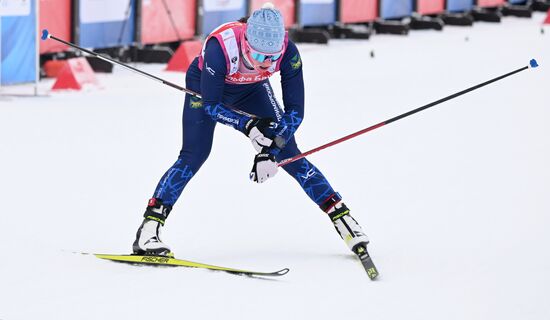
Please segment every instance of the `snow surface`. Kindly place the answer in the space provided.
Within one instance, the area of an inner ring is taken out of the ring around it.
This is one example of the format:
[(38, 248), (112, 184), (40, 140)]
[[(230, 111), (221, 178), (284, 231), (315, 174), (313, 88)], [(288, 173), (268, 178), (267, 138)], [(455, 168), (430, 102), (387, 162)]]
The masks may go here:
[[(441, 319), (550, 319), (550, 143), (549, 74), (550, 34), (539, 32), (545, 15), (538, 13), (531, 19), (505, 17), (501, 24), (477, 23), (472, 27), (447, 27), (442, 31), (414, 31), (407, 37), (375, 34), (369, 41), (331, 41), (329, 45), (299, 45), (303, 56), (307, 95), (306, 119), (296, 136), (304, 151), (528, 64), (529, 59), (538, 58), (541, 68), (529, 70), (308, 157), (327, 175), (371, 238), (370, 252), (381, 273), (379, 281), (371, 282), (326, 218), (284, 172), (264, 185), (256, 185), (247, 180), (254, 152), (248, 141), (230, 128), (218, 125), (213, 153), (179, 200), (165, 228), (164, 239), (181, 259), (268, 272), (289, 266), (290, 274), (275, 280), (256, 279), (197, 269), (150, 268), (121, 265), (71, 252), (128, 253), (147, 201), (160, 177), (175, 160), (180, 147), (183, 94), (116, 66), (114, 74), (98, 75), (102, 88), (89, 87), (82, 92), (53, 93), (37, 98), (5, 97), (0, 98), (0, 192), (3, 204), (1, 228), (3, 255), (0, 261), (0, 320), (39, 319)], [(165, 72), (162, 65), (137, 65), (137, 67), (183, 85), (184, 74)], [(39, 87), (45, 94), (53, 82), (45, 79)], [(278, 78), (273, 81), (280, 97)]]

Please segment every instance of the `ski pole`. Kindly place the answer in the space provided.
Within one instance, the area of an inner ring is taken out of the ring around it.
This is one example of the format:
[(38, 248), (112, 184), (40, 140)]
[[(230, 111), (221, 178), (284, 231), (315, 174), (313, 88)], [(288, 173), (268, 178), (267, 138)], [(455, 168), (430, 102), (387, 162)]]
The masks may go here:
[[(119, 65), (127, 69), (147, 77), (154, 80), (183, 92), (187, 93), (200, 99), (203, 97), (198, 93), (173, 83), (148, 73), (128, 65), (121, 62), (99, 54), (90, 50), (84, 48), (72, 43), (56, 37), (49, 33), (47, 29), (43, 29), (41, 39), (44, 40), (48, 39), (52, 39), (96, 57), (108, 62)], [(227, 107), (238, 113), (252, 117), (256, 117), (254, 115), (235, 108), (229, 105), (224, 105)]]
[(409, 116), (455, 98), (472, 91), (520, 72), (530, 68), (534, 68), (538, 67), (537, 61), (535, 59), (531, 59), (529, 65), (522, 67), (510, 72), (487, 81), (471, 87), (443, 98), (407, 112), (376, 124), (328, 143), (290, 158), (285, 159), (279, 162), (277, 166), (283, 166), (303, 158), (309, 155), (330, 147), (353, 138), (386, 125)]
[(111, 63), (119, 65), (127, 69), (142, 75), (166, 85), (194, 96), (201, 99), (201, 95), (191, 90), (185, 88), (163, 79), (138, 69), (128, 65), (121, 62), (99, 54), (90, 50), (84, 48), (77, 45), (56, 37), (49, 33), (47, 29), (43, 29), (41, 38), (42, 40), (51, 39), (60, 42), (71, 47), (79, 50), (103, 60)]

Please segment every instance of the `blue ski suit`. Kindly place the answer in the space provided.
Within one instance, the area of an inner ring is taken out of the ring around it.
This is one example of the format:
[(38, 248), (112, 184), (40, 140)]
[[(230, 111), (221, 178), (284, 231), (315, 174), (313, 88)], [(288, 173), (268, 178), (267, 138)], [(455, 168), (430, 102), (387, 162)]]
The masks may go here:
[[(273, 150), (277, 161), (293, 157), (301, 153), (296, 144), (294, 135), (304, 117), (304, 88), (301, 59), (296, 45), (289, 40), (280, 67), (284, 110), (276, 99), (268, 79), (250, 84), (235, 84), (227, 83), (223, 80), (228, 73), (226, 59), (221, 45), (217, 39), (211, 37), (207, 42), (203, 52), (204, 67), (200, 70), (198, 57), (192, 62), (186, 74), (186, 88), (201, 94), (202, 99), (186, 94), (183, 115), (183, 144), (177, 160), (162, 177), (155, 190), (154, 197), (161, 200), (166, 206), (171, 206), (177, 201), (185, 187), (208, 157), (211, 150), (215, 125), (219, 122), (231, 126), (244, 133), (246, 123), (251, 117), (235, 111), (237, 109), (261, 118), (269, 117), (278, 120), (279, 128), (284, 128), (284, 132), (278, 133), (286, 140), (286, 146), (281, 150)], [(320, 206), (328, 199), (337, 195), (322, 173), (306, 159), (304, 158), (281, 167), (296, 180), (313, 202)]]

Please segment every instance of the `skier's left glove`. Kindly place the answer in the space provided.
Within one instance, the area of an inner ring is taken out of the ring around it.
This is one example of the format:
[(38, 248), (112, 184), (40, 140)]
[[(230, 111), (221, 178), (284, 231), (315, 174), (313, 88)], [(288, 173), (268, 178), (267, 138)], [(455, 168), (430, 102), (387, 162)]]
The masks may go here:
[(283, 138), (276, 135), (274, 130), (277, 128), (277, 123), (271, 118), (259, 118), (253, 117), (246, 123), (245, 128), (245, 133), (251, 141), (253, 146), (259, 154), (265, 148), (276, 148), (283, 149), (285, 145), (285, 142)]
[(252, 169), (250, 173), (250, 179), (255, 182), (259, 183), (263, 183), (268, 179), (275, 176), (278, 170), (278, 166), (275, 160), (275, 156), (272, 154), (266, 151), (257, 154), (254, 159), (254, 163)]

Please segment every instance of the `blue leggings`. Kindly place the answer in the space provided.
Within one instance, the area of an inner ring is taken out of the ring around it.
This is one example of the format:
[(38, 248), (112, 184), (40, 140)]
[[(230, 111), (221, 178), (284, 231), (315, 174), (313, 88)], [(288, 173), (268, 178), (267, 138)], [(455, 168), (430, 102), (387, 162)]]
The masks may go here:
[[(157, 186), (153, 197), (161, 200), (165, 205), (170, 206), (175, 204), (187, 184), (198, 171), (210, 154), (216, 122), (207, 115), (200, 99), (186, 94), (183, 115), (183, 145), (177, 160), (163, 176)], [(268, 80), (248, 85), (237, 85), (243, 89), (235, 90), (227, 90), (227, 96), (224, 92), (223, 102), (226, 104), (262, 118), (269, 117), (276, 119), (281, 117), (283, 110), (272, 94), (272, 89)], [(297, 181), (311, 200), (320, 205), (335, 193), (324, 175), (312, 164), (307, 159), (303, 158), (281, 167)], [(275, 159), (279, 161), (301, 154), (293, 137)], [(200, 77), (192, 66), (186, 76), (186, 88), (196, 92), (200, 92)]]

